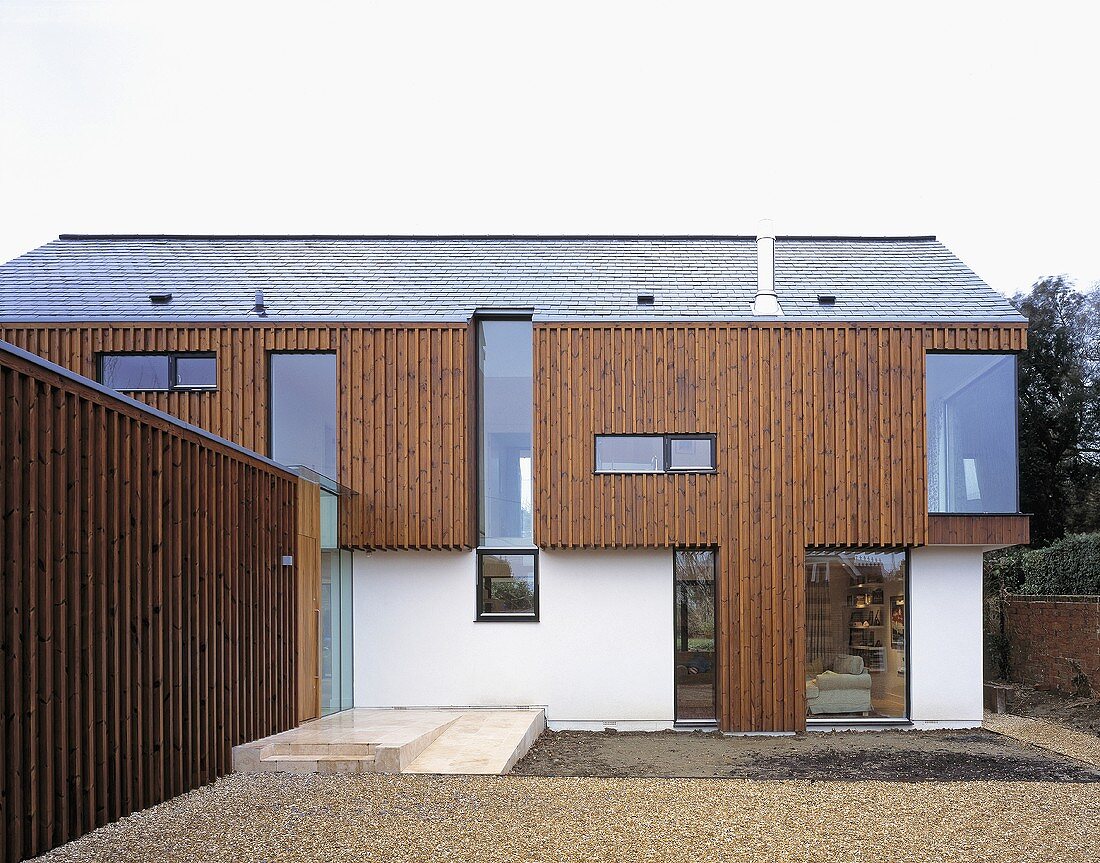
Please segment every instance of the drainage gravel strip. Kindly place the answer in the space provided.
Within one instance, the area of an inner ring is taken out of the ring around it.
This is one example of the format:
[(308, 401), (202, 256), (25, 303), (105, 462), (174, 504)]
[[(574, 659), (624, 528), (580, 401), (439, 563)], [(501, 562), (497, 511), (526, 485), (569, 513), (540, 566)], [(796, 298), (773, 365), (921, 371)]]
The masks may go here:
[(1100, 737), (1080, 732), (1055, 723), (1009, 714), (998, 714), (986, 713), (983, 723), (985, 728), (1016, 740), (1074, 758), (1100, 768)]

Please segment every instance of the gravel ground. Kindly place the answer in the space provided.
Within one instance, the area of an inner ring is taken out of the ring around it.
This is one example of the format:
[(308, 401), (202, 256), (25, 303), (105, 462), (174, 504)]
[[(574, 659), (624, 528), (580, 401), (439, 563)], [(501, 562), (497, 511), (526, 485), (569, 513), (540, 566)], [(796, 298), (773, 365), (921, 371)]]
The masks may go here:
[(259, 774), (235, 775), (104, 828), (42, 857), (41, 861), (319, 861), (645, 861), (931, 861), (1096, 861), (1100, 839), (1100, 783), (992, 782), (942, 783), (706, 780), (328, 775)]
[(704, 777), (768, 779), (935, 781), (1100, 781), (1100, 765), (1095, 766), (988, 731), (977, 729), (965, 731), (854, 731), (778, 737), (726, 737), (717, 733), (641, 732), (633, 733), (545, 732), (514, 769), (513, 774), (545, 776), (664, 777)]
[(1056, 723), (1008, 714), (995, 715), (986, 713), (985, 724), (990, 729), (1013, 739), (1071, 757), (1100, 769), (1100, 737), (1093, 734), (1081, 732)]

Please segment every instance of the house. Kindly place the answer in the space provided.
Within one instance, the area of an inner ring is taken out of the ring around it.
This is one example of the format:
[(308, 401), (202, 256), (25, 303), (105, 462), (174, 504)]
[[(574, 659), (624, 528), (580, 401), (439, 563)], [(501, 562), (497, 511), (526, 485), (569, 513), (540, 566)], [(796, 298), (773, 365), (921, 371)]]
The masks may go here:
[(771, 237), (755, 237), (336, 237), (65, 235), (0, 267), (0, 338), (315, 479), (322, 487), (319, 667), (313, 711), (327, 713), (354, 706), (545, 706), (550, 727), (642, 729), (712, 726), (731, 732), (791, 732), (837, 725), (959, 727), (979, 725), (982, 714), (982, 552), (1028, 539), (1028, 519), (1017, 511), (1016, 354), (1026, 347), (1026, 320), (934, 237)]

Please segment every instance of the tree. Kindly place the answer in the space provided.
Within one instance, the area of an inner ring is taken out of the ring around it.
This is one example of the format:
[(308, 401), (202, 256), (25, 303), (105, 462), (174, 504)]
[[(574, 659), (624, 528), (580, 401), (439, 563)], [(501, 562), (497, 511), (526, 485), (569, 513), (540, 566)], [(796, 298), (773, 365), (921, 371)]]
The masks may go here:
[(1032, 544), (1045, 545), (1071, 532), (1100, 531), (1100, 285), (1087, 292), (1079, 292), (1061, 275), (1037, 282), (1028, 294), (1017, 295), (1012, 302), (1029, 320), (1028, 350), (1020, 357), (1020, 458), (1021, 504), (1024, 511), (1032, 513)]

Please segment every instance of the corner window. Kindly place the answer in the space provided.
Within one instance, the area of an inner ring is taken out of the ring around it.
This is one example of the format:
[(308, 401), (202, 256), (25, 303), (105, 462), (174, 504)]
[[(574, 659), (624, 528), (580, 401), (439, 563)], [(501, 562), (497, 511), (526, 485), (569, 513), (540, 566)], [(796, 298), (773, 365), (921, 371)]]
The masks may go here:
[(214, 390), (217, 385), (217, 366), (216, 355), (212, 353), (106, 353), (99, 356), (99, 379), (104, 385), (120, 391), (131, 391)]
[(808, 719), (840, 721), (871, 719), (904, 719), (907, 715), (907, 555), (904, 550), (876, 551), (854, 549), (807, 553), (805, 564), (806, 594), (806, 699)]
[(1017, 473), (1018, 469), (1016, 359), (1014, 355), (978, 353), (972, 354), (929, 354), (926, 359), (926, 398), (929, 513), (1018, 513)]
[(689, 435), (595, 435), (595, 469), (597, 473), (653, 473), (676, 472), (707, 472), (715, 470), (716, 441), (714, 435), (693, 434)]
[(538, 567), (537, 552), (525, 552), (486, 550), (479, 550), (477, 555), (478, 569), (477, 620), (538, 620)]

